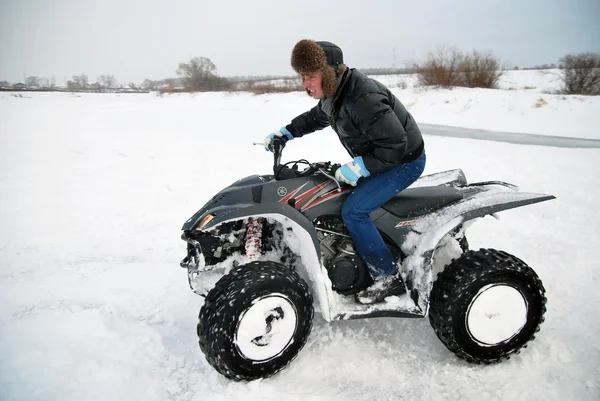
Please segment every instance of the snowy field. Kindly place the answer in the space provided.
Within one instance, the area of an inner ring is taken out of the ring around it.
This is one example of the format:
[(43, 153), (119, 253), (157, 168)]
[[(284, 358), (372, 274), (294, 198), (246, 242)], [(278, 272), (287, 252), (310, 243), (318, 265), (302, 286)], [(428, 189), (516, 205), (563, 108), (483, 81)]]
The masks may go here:
[[(272, 157), (261, 147), (251, 145), (315, 103), (302, 93), (263, 95), (209, 93), (177, 96), (49, 93), (0, 94), (0, 401), (98, 400), (262, 400), (600, 400), (600, 272), (599, 256), (600, 149), (569, 149), (425, 136), (428, 162), (425, 174), (461, 167), (470, 181), (502, 180), (519, 185), (523, 191), (553, 194), (558, 199), (500, 213), (500, 220), (486, 217), (466, 232), (472, 248), (491, 247), (513, 253), (535, 269), (545, 284), (548, 300), (547, 319), (535, 340), (520, 354), (503, 363), (490, 366), (471, 365), (457, 358), (438, 340), (426, 319), (385, 318), (327, 323), (318, 315), (307, 345), (289, 367), (272, 378), (248, 383), (229, 382), (210, 367), (198, 348), (195, 327), (202, 300), (188, 289), (185, 271), (178, 266), (186, 247), (179, 237), (181, 225), (217, 191), (241, 177), (271, 171)], [(420, 122), (506, 131), (600, 139), (600, 97), (560, 96), (541, 93), (547, 88), (521, 89), (539, 84), (517, 76), (513, 91), (393, 89)], [(293, 141), (286, 149), (284, 160), (302, 159), (345, 162), (350, 159), (330, 129)], [(536, 108), (538, 97), (548, 102)]]

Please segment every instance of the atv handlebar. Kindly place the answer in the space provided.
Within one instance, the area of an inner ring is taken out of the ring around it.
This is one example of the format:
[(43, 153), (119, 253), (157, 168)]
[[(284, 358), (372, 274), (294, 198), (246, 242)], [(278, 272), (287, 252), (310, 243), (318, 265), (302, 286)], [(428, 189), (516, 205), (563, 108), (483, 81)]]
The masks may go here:
[(276, 166), (280, 165), (281, 158), (284, 147), (285, 149), (286, 141), (281, 139), (277, 137), (275, 137), (273, 141), (274, 166), (273, 164), (273, 166), (275, 171)]
[[(340, 184), (334, 175), (339, 165), (334, 165), (330, 162), (321, 162), (311, 163), (305, 160), (300, 160), (281, 164), (281, 157), (287, 141), (275, 137), (273, 143), (273, 149), (274, 161), (273, 170), (276, 180), (281, 180), (309, 176), (315, 174), (317, 172), (334, 181), (337, 185), (339, 190), (341, 190)], [(298, 171), (298, 164), (304, 164), (308, 166), (304, 171)], [(288, 164), (292, 164), (292, 168), (288, 167)]]

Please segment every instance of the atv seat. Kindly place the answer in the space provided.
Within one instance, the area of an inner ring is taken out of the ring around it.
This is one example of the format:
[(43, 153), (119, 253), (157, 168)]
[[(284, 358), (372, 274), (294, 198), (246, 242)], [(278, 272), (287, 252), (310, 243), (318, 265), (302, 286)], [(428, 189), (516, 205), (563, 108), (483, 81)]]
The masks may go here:
[(462, 199), (462, 195), (460, 191), (452, 187), (436, 186), (426, 187), (410, 188), (405, 190), (387, 202), (381, 208), (401, 218), (408, 218), (425, 214)]

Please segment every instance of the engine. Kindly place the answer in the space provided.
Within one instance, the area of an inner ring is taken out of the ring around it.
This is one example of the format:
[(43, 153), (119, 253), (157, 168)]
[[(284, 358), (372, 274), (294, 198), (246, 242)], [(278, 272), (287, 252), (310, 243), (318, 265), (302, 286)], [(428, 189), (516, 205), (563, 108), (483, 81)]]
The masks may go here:
[(333, 228), (345, 230), (342, 222), (340, 227), (331, 227), (331, 221), (329, 221), (326, 228), (324, 224), (316, 225), (322, 256), (323, 263), (328, 272), (328, 275), (332, 283), (332, 288), (337, 292), (344, 295), (354, 294), (372, 283), (372, 280), (368, 272), (367, 267), (357, 253), (350, 237), (345, 233), (341, 233)]

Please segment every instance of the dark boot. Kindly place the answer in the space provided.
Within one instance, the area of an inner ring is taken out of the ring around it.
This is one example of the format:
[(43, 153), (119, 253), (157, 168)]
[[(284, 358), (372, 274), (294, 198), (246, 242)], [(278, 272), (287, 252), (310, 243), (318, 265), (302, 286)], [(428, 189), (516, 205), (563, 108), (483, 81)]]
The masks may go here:
[(403, 280), (399, 274), (394, 274), (394, 275), (383, 277), (375, 280), (374, 284), (359, 292), (355, 296), (356, 302), (363, 304), (372, 304), (384, 301), (386, 297), (401, 295), (407, 291)]

